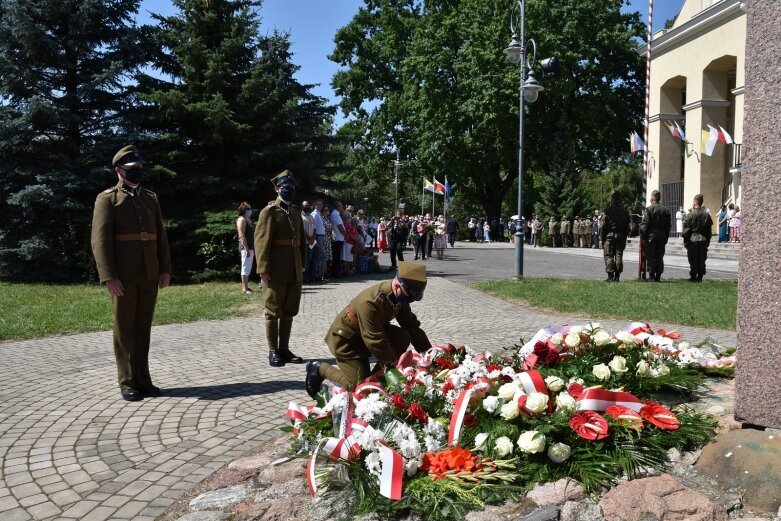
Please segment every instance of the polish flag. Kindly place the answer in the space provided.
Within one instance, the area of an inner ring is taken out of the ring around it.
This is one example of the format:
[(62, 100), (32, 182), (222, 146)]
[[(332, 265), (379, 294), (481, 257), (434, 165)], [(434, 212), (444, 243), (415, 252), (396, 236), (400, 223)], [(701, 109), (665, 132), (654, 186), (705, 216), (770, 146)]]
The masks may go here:
[(720, 125), (718, 128), (719, 131), (718, 136), (718, 141), (725, 144), (732, 144), (733, 140), (729, 133), (722, 127)]

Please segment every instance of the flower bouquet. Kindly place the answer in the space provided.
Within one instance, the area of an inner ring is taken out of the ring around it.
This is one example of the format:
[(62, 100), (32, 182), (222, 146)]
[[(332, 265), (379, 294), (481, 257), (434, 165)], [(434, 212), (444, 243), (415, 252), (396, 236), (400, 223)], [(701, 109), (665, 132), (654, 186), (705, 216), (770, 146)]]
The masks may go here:
[(349, 391), (337, 388), (324, 391), (317, 406), (301, 407), (291, 402), (287, 415), (293, 422), (294, 450), (309, 449), (308, 479), (313, 496), (337, 482), (333, 477), (342, 475), (355, 492), (354, 512), (401, 513), (413, 511), (428, 519), (456, 519), (489, 503), (517, 497), (538, 483), (570, 478), (579, 481), (588, 493), (612, 484), (622, 475), (632, 478), (651, 468), (664, 468), (667, 449), (700, 445), (712, 438), (715, 420), (686, 406), (668, 407), (653, 398), (660, 395), (688, 397), (703, 381), (703, 363), (690, 348), (681, 349), (674, 332), (653, 331), (645, 324), (632, 324), (614, 336), (595, 323), (586, 326), (543, 329), (529, 342), (502, 353), (476, 352), (467, 347), (435, 346), (423, 354), (407, 351), (395, 364)]

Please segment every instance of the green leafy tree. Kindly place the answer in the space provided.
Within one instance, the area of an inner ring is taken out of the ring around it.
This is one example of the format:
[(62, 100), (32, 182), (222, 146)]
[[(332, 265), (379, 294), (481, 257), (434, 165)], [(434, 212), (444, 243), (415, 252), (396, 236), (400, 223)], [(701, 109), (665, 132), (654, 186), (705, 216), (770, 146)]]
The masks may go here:
[(87, 278), (94, 269), (89, 244), (89, 228), (92, 207), (98, 190), (111, 185), (117, 179), (109, 164), (114, 152), (136, 136), (126, 128), (134, 93), (123, 85), (144, 61), (144, 30), (133, 25), (132, 18), (139, 5), (139, 0), (4, 0), (0, 5), (0, 181), (0, 212), (3, 224), (0, 234), (0, 277), (10, 279), (45, 280), (70, 280)]
[[(329, 168), (335, 157), (331, 141), (332, 107), (311, 92), (313, 85), (302, 85), (293, 77), (298, 68), (293, 62), (288, 35), (275, 32), (267, 36), (260, 36), (259, 0), (173, 0), (180, 12), (171, 16), (153, 16), (159, 23), (157, 32), (158, 50), (152, 63), (157, 73), (139, 77), (142, 98), (147, 102), (145, 125), (159, 138), (151, 145), (158, 162), (154, 172), (171, 225), (171, 238), (176, 244), (178, 271), (199, 271), (206, 259), (215, 268), (213, 247), (204, 248), (204, 244), (218, 243), (233, 234), (233, 219), (220, 226), (209, 215), (247, 200), (259, 208), (276, 196), (268, 179), (285, 168), (294, 172), (304, 192), (315, 186), (318, 180), (331, 175)], [(198, 260), (198, 251), (210, 254)]]
[[(344, 67), (332, 79), (336, 92), (343, 96), (342, 109), (363, 122), (375, 153), (394, 145), (411, 150), (431, 176), (447, 176), (462, 189), (460, 193), (478, 202), (490, 217), (498, 216), (510, 190), (517, 186), (517, 156), (519, 68), (510, 66), (501, 53), (509, 38), (508, 27), (514, 0), (473, 0), (418, 2), (411, 0), (366, 0), (365, 5), (335, 37), (336, 47), (330, 58)], [(527, 0), (528, 33), (536, 38), (540, 56), (557, 55), (562, 63), (562, 75), (546, 83), (546, 89), (538, 103), (527, 106), (525, 155), (527, 170), (542, 180), (543, 192), (530, 194), (532, 176), (523, 179), (530, 203), (547, 209), (567, 205), (578, 210), (583, 204), (577, 190), (581, 169), (602, 169), (608, 160), (618, 156), (626, 146), (625, 136), (640, 118), (642, 69), (633, 38), (644, 34), (638, 14), (621, 14), (619, 0), (563, 0), (555, 3)]]

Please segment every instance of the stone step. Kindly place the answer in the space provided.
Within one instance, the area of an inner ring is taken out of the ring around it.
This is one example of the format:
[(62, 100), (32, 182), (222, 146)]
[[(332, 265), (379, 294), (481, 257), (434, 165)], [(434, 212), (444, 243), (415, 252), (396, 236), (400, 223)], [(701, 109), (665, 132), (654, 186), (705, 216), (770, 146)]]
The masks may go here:
[[(710, 245), (708, 251), (708, 258), (739, 261), (740, 243), (720, 243), (713, 241)], [(679, 238), (671, 238), (666, 246), (665, 253), (668, 255), (673, 255), (686, 256), (686, 250)], [(627, 240), (627, 245), (626, 249), (632, 251), (637, 251), (639, 247), (639, 242), (637, 238), (631, 238)]]

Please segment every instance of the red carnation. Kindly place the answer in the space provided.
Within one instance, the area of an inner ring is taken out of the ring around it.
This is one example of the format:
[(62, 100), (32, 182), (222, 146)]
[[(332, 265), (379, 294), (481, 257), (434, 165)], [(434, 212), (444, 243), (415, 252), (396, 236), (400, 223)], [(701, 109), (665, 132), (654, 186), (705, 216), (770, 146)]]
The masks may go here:
[(419, 404), (415, 403), (409, 407), (409, 413), (412, 418), (422, 423), (428, 423), (428, 415), (425, 411)]
[(670, 430), (676, 430), (680, 427), (681, 423), (671, 411), (658, 403), (648, 401), (644, 405), (640, 410), (640, 414), (651, 423), (661, 429)]
[(608, 426), (606, 420), (600, 415), (593, 411), (579, 411), (571, 418), (569, 423), (572, 429), (582, 438), (589, 440), (597, 440), (605, 438), (608, 434)]
[(464, 427), (469, 428), (473, 428), (475, 427), (477, 423), (476, 418), (473, 414), (467, 414), (464, 416), (463, 423)]
[(487, 365), (486, 368), (488, 372), (499, 371), (503, 369), (501, 365), (493, 363)]
[(407, 403), (403, 397), (399, 394), (393, 394), (391, 397), (391, 402), (393, 407), (397, 409), (406, 409), (407, 407)]
[(445, 394), (454, 389), (455, 387), (452, 381), (448, 379), (443, 386), (442, 390), (444, 395)]
[(641, 415), (637, 412), (624, 406), (618, 405), (612, 405), (606, 408), (605, 413), (619, 421), (626, 427), (638, 430), (642, 429), (643, 424)]

